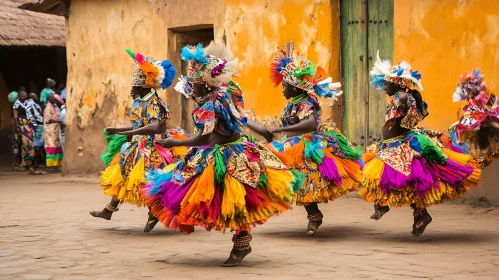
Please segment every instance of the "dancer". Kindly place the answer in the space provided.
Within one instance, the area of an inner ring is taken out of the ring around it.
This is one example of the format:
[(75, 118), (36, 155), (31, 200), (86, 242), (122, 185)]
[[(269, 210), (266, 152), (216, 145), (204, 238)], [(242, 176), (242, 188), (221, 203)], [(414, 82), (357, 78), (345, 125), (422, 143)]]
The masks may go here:
[(426, 102), (422, 98), (420, 91), (422, 91), (421, 76), (417, 71), (411, 71), (411, 66), (404, 61), (392, 67), (390, 61), (380, 61), (379, 54), (371, 72), (372, 78), (371, 86), (378, 90), (385, 90), (390, 99), (387, 108), (387, 112), (382, 130), (384, 140), (369, 147), (364, 157), (366, 165), (363, 171), (363, 189), (359, 192), (366, 201), (374, 202), (375, 213), (370, 217), (377, 220), (390, 210), (389, 206), (412, 206), (414, 219), (412, 234), (419, 237), (432, 220), (426, 208), (445, 199), (453, 200), (458, 198), (480, 180), (481, 172), (477, 163), (471, 156), (461, 153), (457, 150), (445, 145), (438, 133), (434, 133), (415, 126), (428, 115)]
[(282, 140), (272, 142), (270, 146), (279, 152), (284, 153), (279, 157), (287, 163), (288, 167), (306, 175), (306, 179), (294, 198), (297, 205), (304, 205), (308, 215), (307, 235), (316, 234), (318, 228), (322, 223), (323, 215), (317, 204), (332, 201), (349, 192), (356, 190), (361, 180), (361, 165), (360, 161), (361, 153), (353, 149), (348, 141), (338, 130), (321, 123), (318, 96), (335, 100), (343, 93), (337, 89), (342, 85), (338, 83), (332, 83), (325, 70), (302, 57), (295, 57), (293, 53), (294, 44), (291, 40), (284, 48), (280, 47), (271, 65), (271, 78), (275, 86), (282, 84), (282, 91), (286, 99), (290, 100), (285, 107), (281, 119), (282, 127), (272, 129), (268, 131), (260, 125), (250, 122), (248, 126), (268, 139), (270, 133), (284, 133)]
[[(113, 213), (119, 210), (118, 206), (122, 203), (127, 203), (139, 206), (145, 206), (145, 201), (140, 192), (140, 186), (145, 184), (145, 174), (151, 170), (164, 168), (168, 164), (173, 163), (175, 158), (185, 154), (187, 149), (179, 148), (173, 151), (168, 151), (153, 143), (156, 140), (167, 138), (177, 133), (174, 129), (167, 132), (166, 122), (169, 117), (169, 107), (158, 95), (156, 90), (160, 88), (165, 89), (170, 86), (175, 75), (176, 70), (168, 60), (160, 61), (150, 57), (145, 57), (139, 53), (134, 54), (131, 50), (127, 49), (128, 54), (132, 57), (135, 63), (132, 69), (131, 80), (131, 95), (133, 102), (131, 116), (131, 126), (118, 128), (106, 128), (105, 136), (108, 141), (107, 151), (101, 157), (106, 164), (112, 164), (102, 173), (101, 185), (106, 195), (112, 196), (111, 200), (102, 211), (95, 211), (89, 212), (92, 216), (110, 220)], [(159, 220), (149, 212), (148, 220), (144, 228), (144, 232), (150, 232)], [(178, 138), (186, 138), (178, 133)], [(129, 142), (127, 137), (132, 138)]]
[(457, 102), (465, 100), (466, 102), (463, 108), (463, 115), (460, 120), (450, 127), (450, 132), (456, 135), (458, 142), (469, 146), (469, 153), (479, 161), (483, 167), (490, 165), (495, 160), (499, 160), (499, 99), (493, 94), (488, 92), (480, 70), (476, 69), (470, 74), (465, 72), (461, 75), (456, 91), (453, 96), (453, 101)]
[(34, 147), (34, 132), (37, 126), (43, 124), (43, 120), (40, 115), (36, 116), (34, 113), (34, 109), (31, 102), (28, 102), (28, 94), (24, 91), (19, 91), (19, 98), (13, 103), (14, 115), (18, 122), (21, 138), (21, 166), (29, 170), (31, 175), (39, 175), (44, 173), (35, 168), (34, 163), (35, 150)]
[(195, 106), (192, 112), (194, 124), (198, 132), (197, 136), (185, 141), (170, 139), (161, 140), (156, 143), (168, 148), (184, 145), (193, 147), (183, 161), (173, 166), (171, 171), (159, 174), (151, 174), (151, 183), (142, 188), (152, 212), (168, 227), (190, 233), (194, 226), (202, 226), (208, 230), (213, 229), (224, 231), (228, 229), (235, 232), (232, 240), (234, 244), (229, 257), (221, 266), (237, 266), (251, 251), (250, 242), (252, 238), (249, 231), (252, 226), (265, 223), (269, 217), (287, 210), (293, 194), (292, 184), (297, 182), (295, 177), (274, 154), (260, 144), (250, 142), (240, 134), (247, 121), (247, 117), (243, 110), (242, 90), (232, 79), (237, 69), (238, 62), (229, 49), (222, 44), (212, 42), (203, 50), (201, 43), (197, 47), (187, 46), (182, 49), (182, 60), (188, 61), (188, 76), (181, 78), (175, 89), (194, 100)]

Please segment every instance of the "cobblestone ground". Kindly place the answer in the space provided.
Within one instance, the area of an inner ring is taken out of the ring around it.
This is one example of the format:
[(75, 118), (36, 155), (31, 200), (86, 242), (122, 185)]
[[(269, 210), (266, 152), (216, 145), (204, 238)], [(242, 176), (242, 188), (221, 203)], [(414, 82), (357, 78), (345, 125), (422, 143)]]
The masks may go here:
[(410, 208), (393, 209), (378, 222), (369, 219), (373, 207), (369, 204), (356, 198), (344, 198), (320, 207), (326, 218), (316, 237), (304, 236), (307, 221), (304, 209), (298, 207), (253, 230), (253, 252), (238, 268), (223, 268), (218, 265), (226, 258), (231, 247), (231, 235), (197, 229), (193, 234), (186, 235), (168, 230), (160, 225), (148, 235), (142, 232), (147, 216), (147, 210), (126, 205), (109, 221), (92, 218), (87, 211), (101, 209), (108, 200), (100, 190), (97, 177), (63, 177), (59, 175), (33, 176), (18, 173), (2, 172), (0, 176), (0, 279), (227, 279), (237, 277), (245, 279), (412, 279), (496, 279), (499, 272), (499, 210), (447, 204), (434, 206), (430, 210), (434, 220), (421, 238), (411, 237), (412, 214)]

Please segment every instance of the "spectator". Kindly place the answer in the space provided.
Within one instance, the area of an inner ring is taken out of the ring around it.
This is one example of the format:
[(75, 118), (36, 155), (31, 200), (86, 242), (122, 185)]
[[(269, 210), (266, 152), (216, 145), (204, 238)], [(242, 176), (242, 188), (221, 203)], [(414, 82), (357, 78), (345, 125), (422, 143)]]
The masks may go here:
[(60, 114), (61, 128), (61, 144), (63, 152), (65, 151), (65, 138), (66, 120), (66, 108), (65, 101), (63, 98), (62, 100), (58, 100), (61, 110)]
[(25, 91), (19, 92), (19, 98), (14, 102), (13, 106), (14, 112), (14, 116), (17, 120), (21, 137), (21, 167), (29, 169), (30, 174), (37, 175), (43, 173), (35, 169), (34, 164), (34, 157), (35, 153), (34, 144), (34, 131), (39, 124), (43, 123), (43, 120), (40, 118), (35, 116), (33, 109), (32, 102), (28, 102), (28, 95)]
[[(44, 165), (45, 161), (44, 137), (43, 134), (43, 125), (38, 125), (34, 135), (35, 155), (35, 167), (39, 167), (40, 163)], [(43, 112), (40, 106), (38, 97), (36, 93), (30, 93), (28, 102), (32, 102), (33, 110), (35, 116), (41, 118), (43, 121)]]
[(47, 103), (47, 101), (48, 95), (53, 94), (55, 93), (54, 89), (55, 89), (56, 82), (52, 79), (51, 78), (47, 78), (46, 83), (46, 88), (43, 89), (40, 94), (40, 101), (45, 107)]
[(64, 87), (61, 91), (60, 95), (63, 99), (65, 102), (67, 98), (66, 91), (66, 87)]
[[(18, 123), (13, 113), (10, 120), (10, 125), (11, 135), (10, 135), (12, 146), (13, 166), (13, 170), (17, 170), (16, 171), (20, 170), (20, 161), (21, 163), (19, 149), (21, 145), (20, 144), (20, 135)], [(14, 91), (8, 95), (9, 104), (13, 104), (18, 98), (18, 93)]]
[(62, 166), (63, 153), (61, 144), (60, 133), (61, 126), (60, 113), (60, 109), (58, 106), (59, 103), (63, 103), (62, 99), (59, 95), (55, 94), (50, 94), (47, 99), (48, 100), (47, 105), (44, 111), (44, 140), (46, 155), (46, 163), (47, 167), (58, 167)]

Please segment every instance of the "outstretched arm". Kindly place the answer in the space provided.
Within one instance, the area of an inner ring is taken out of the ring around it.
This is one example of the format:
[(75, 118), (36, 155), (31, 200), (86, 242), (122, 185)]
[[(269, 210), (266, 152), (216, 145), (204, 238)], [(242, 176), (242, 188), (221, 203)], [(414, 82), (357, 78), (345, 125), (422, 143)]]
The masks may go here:
[(148, 125), (137, 129), (128, 130), (120, 132), (118, 133), (123, 134), (129, 136), (137, 135), (141, 135), (160, 134), (161, 132), (160, 126), (160, 121), (157, 119), (151, 119)]
[(191, 138), (184, 140), (169, 138), (156, 141), (159, 145), (165, 148), (170, 148), (178, 146), (186, 146), (188, 147), (206, 145), (209, 141), (209, 140), (211, 133), (204, 135), (203, 136), (200, 131), (200, 133), (199, 134)]
[(249, 128), (258, 134), (264, 137), (268, 142), (272, 142), (274, 135), (268, 130), (263, 126), (255, 122), (251, 121), (248, 120), (247, 122), (248, 128)]
[(111, 135), (117, 134), (122, 132), (134, 130), (132, 126), (127, 126), (129, 127), (125, 127), (117, 128), (109, 127), (105, 129), (108, 134)]
[(309, 116), (301, 120), (299, 123), (283, 127), (277, 128), (271, 130), (272, 133), (281, 132), (287, 132), (302, 133), (300, 134), (312, 132), (317, 130), (317, 124), (315, 120), (314, 116), (310, 115)]

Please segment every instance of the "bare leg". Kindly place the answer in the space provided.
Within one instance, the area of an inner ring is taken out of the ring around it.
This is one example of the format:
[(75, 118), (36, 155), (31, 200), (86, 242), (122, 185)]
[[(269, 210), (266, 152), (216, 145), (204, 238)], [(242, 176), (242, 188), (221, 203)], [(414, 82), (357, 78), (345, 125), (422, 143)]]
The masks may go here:
[(108, 220), (110, 220), (112, 216), (113, 212), (117, 212), (119, 209), (118, 207), (120, 202), (118, 201), (120, 200), (115, 200), (111, 199), (110, 203), (107, 204), (102, 211), (91, 211), (90, 213), (93, 217), (97, 217), (102, 218)]
[(227, 267), (231, 267), (238, 266), (242, 261), (252, 250), (250, 244), (252, 237), (248, 230), (242, 231), (238, 234), (234, 234), (232, 240), (234, 244), (233, 248), (230, 253), (230, 257), (221, 265)]
[(305, 207), (305, 208), (307, 212), (307, 217), (309, 221), (307, 228), (307, 235), (312, 235), (316, 233), (319, 227), (322, 223), (323, 214), (321, 212), (318, 207), (318, 203), (313, 202), (306, 206)]

